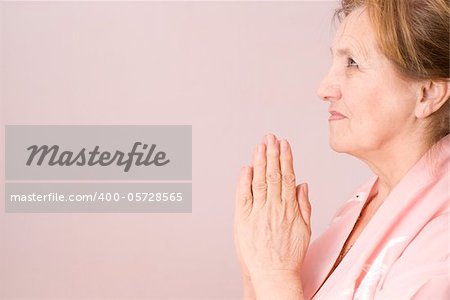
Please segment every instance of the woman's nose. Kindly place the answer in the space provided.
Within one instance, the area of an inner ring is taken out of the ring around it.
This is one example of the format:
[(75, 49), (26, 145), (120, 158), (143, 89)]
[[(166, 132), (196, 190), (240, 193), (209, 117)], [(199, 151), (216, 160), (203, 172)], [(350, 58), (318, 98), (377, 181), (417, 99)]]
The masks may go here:
[(317, 95), (323, 100), (326, 101), (337, 100), (341, 98), (341, 92), (338, 81), (334, 78), (333, 78), (332, 74), (328, 73), (323, 79), (317, 91)]

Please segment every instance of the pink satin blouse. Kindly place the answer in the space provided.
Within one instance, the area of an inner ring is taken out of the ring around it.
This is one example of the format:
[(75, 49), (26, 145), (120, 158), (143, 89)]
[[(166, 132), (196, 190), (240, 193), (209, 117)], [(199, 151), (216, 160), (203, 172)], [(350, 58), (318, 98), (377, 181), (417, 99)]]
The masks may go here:
[(432, 160), (427, 160), (425, 155), (414, 165), (389, 194), (365, 227), (348, 253), (319, 290), (319, 288), (334, 264), (346, 239), (350, 233), (367, 198), (378, 179), (375, 175), (365, 184), (359, 187), (353, 196), (338, 210), (325, 232), (311, 243), (303, 264), (302, 277), (305, 299), (377, 299), (434, 299), (450, 299), (450, 276), (449, 209), (450, 195), (449, 190), (450, 136), (446, 135), (434, 147), (441, 146)]

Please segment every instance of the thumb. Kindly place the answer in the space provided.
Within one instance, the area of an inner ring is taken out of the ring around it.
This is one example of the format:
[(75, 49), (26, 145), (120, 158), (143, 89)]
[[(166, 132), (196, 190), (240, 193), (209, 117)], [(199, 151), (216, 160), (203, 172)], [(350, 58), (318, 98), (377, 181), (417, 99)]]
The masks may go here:
[(301, 183), (303, 184), (298, 185), (296, 189), (297, 191), (297, 197), (299, 206), (303, 219), (308, 227), (310, 227), (311, 213), (311, 205), (309, 201), (309, 193), (308, 184), (306, 183)]

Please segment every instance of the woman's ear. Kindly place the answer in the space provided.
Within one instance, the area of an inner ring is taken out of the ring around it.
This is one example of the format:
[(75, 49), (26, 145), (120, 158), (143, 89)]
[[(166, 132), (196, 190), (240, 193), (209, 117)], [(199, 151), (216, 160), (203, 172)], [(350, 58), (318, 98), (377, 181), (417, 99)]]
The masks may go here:
[(416, 105), (415, 112), (416, 117), (420, 119), (428, 117), (436, 111), (449, 100), (450, 96), (450, 80), (444, 80), (438, 81), (428, 80), (423, 82), (418, 86), (417, 101)]

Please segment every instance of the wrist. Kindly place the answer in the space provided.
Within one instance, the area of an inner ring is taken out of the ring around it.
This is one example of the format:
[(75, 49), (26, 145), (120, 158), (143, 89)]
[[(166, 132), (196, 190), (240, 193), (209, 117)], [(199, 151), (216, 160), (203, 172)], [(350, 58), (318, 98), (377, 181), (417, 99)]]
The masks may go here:
[(300, 275), (300, 271), (284, 270), (263, 270), (265, 271), (255, 272), (251, 275), (252, 281), (266, 281), (270, 280), (277, 281), (300, 281), (301, 276)]
[(278, 299), (295, 300), (303, 299), (303, 290), (300, 275), (301, 274), (297, 272), (275, 271), (267, 272), (261, 273), (252, 277), (253, 288), (254, 288), (257, 299), (267, 299), (274, 300)]

